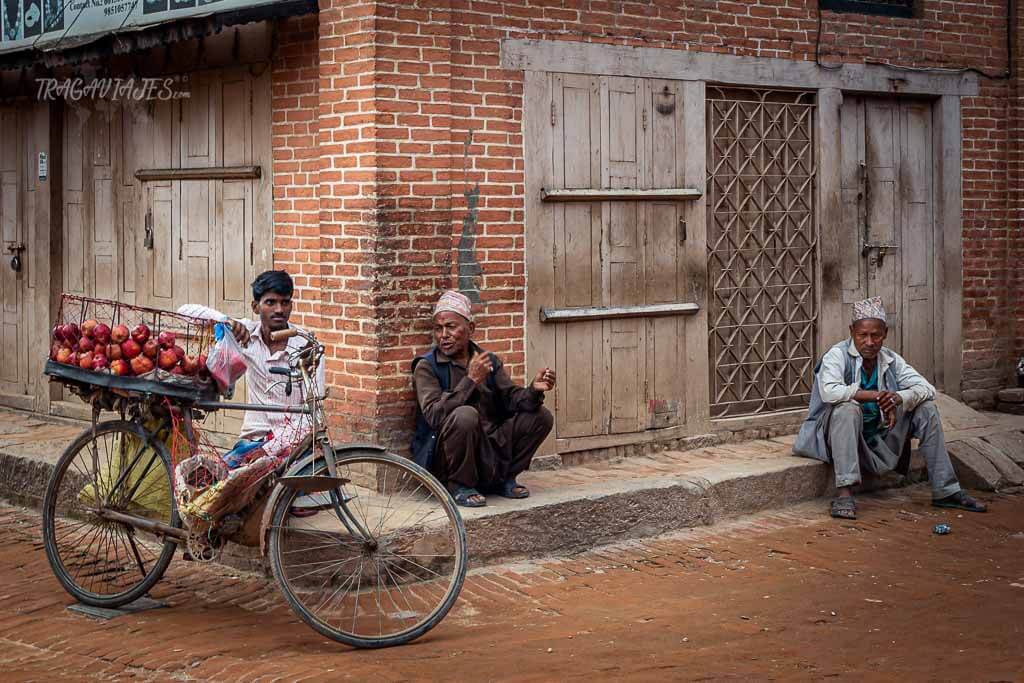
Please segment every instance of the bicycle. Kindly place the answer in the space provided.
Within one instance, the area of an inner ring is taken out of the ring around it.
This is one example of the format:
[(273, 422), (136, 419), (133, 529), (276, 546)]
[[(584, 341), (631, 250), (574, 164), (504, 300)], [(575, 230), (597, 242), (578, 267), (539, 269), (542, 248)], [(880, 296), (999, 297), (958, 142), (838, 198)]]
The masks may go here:
[[(406, 643), (425, 634), (445, 617), (460, 594), (467, 567), (466, 532), (458, 509), (445, 487), (417, 464), (372, 445), (335, 446), (330, 439), (323, 403), (313, 378), (324, 348), (313, 335), (292, 328), (271, 334), (275, 341), (298, 335), (307, 342), (289, 355), (288, 367), (272, 368), (289, 393), (298, 381), (305, 397), (301, 405), (267, 405), (227, 402), (139, 378), (97, 374), (48, 360), (45, 371), (93, 404), (93, 424), (66, 448), (49, 480), (43, 503), (43, 538), (47, 558), (62, 587), (82, 604), (111, 608), (125, 605), (146, 594), (163, 576), (180, 544), (206, 559), (227, 539), (261, 547), (290, 609), (308, 625), (328, 638), (359, 648), (385, 647)], [(305, 443), (286, 457), (234, 526), (214, 527), (200, 545), (183, 526), (175, 498), (171, 457), (165, 443), (179, 419), (190, 444), (194, 442), (195, 422), (215, 410), (253, 410), (302, 414), (312, 425)], [(120, 419), (97, 422), (101, 409), (120, 412)]]

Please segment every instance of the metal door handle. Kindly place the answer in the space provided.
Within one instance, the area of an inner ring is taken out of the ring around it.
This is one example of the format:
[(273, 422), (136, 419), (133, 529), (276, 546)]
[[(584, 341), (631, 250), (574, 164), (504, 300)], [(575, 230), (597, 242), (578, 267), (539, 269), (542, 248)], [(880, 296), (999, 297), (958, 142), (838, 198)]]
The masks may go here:
[(869, 260), (874, 266), (875, 262), (879, 268), (882, 267), (886, 253), (890, 250), (899, 250), (899, 244), (883, 243), (877, 243), (865, 242), (862, 246), (862, 256), (868, 256), (869, 252), (873, 249), (877, 250), (877, 262), (873, 259)]
[(145, 231), (144, 238), (144, 248), (151, 250), (154, 248), (152, 211), (151, 209), (146, 212), (144, 227)]

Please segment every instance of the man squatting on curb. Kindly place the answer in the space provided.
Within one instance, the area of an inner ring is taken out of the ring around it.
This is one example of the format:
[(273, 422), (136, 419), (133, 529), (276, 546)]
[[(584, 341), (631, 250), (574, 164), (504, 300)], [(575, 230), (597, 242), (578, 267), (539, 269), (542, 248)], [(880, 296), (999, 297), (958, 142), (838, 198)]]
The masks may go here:
[(535, 453), (552, 428), (554, 416), (543, 406), (544, 394), (555, 387), (555, 373), (548, 368), (541, 369), (528, 387), (519, 387), (512, 382), (498, 356), (480, 348), (472, 339), (475, 327), (469, 299), (457, 291), (448, 291), (441, 296), (432, 313), (435, 347), (413, 360), (413, 379), (417, 401), (416, 431), (412, 444), (413, 459), (446, 484), (459, 506), (480, 507), (486, 505), (485, 492), (518, 499), (529, 497), (529, 490), (515, 480), (518, 475), (528, 469)]
[(851, 489), (861, 482), (861, 469), (878, 474), (896, 469), (910, 437), (919, 439), (932, 487), (932, 505), (978, 512), (986, 512), (986, 506), (962, 491), (946, 449), (941, 421), (934, 403), (935, 389), (899, 355), (883, 345), (888, 331), (885, 311), (880, 296), (854, 303), (850, 338), (836, 344), (827, 351), (816, 367), (808, 417), (802, 425), (793, 448), (794, 454), (833, 463), (837, 494), (831, 505), (831, 516), (845, 519), (856, 519), (856, 505)]

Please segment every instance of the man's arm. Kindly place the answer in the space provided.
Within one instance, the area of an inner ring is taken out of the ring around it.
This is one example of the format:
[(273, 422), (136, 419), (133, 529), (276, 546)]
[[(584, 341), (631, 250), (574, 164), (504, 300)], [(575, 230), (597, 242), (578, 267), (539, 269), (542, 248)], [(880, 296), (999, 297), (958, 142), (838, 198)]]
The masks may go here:
[(184, 304), (177, 309), (177, 313), (190, 317), (229, 323), (235, 337), (243, 346), (247, 345), (249, 336), (256, 326), (256, 322), (247, 318), (235, 319), (215, 309), (198, 304)]
[(933, 386), (899, 355), (894, 353), (894, 358), (892, 366), (897, 378), (898, 386), (887, 388), (898, 394), (906, 411), (914, 410), (923, 401), (934, 399), (936, 393)]
[(853, 384), (846, 384), (844, 375), (846, 359), (843, 355), (847, 352), (840, 346), (829, 350), (823, 358), (818, 377), (821, 397), (824, 402), (831, 404), (843, 403), (854, 399), (860, 388), (856, 376)]
[(424, 360), (417, 364), (414, 373), (414, 385), (420, 409), (431, 428), (435, 430), (439, 428), (446, 418), (457, 408), (464, 405), (474, 405), (478, 399), (478, 385), (467, 375), (455, 386), (449, 392), (443, 392), (439, 382), (434, 374), (428, 361)]
[(513, 382), (499, 359), (494, 372), (495, 387), (504, 406), (510, 412), (536, 412), (544, 402), (544, 393), (536, 390), (531, 387), (520, 387)]

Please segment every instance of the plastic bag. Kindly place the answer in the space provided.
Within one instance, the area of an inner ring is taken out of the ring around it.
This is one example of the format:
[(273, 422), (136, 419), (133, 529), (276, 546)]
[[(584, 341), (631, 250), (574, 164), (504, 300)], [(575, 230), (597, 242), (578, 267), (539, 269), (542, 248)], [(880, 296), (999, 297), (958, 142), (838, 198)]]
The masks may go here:
[(227, 324), (223, 323), (217, 323), (215, 330), (217, 341), (209, 353), (206, 361), (207, 367), (221, 394), (229, 397), (233, 394), (235, 382), (244, 375), (248, 367), (248, 362), (241, 347), (238, 343)]

